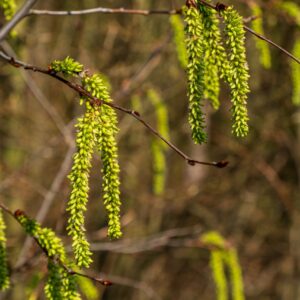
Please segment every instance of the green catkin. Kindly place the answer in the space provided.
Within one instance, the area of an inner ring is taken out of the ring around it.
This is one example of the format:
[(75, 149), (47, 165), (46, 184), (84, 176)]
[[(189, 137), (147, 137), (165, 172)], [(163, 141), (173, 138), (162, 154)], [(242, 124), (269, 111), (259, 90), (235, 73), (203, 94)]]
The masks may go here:
[(220, 248), (211, 250), (210, 262), (210, 266), (212, 273), (213, 279), (216, 287), (217, 297), (218, 300), (228, 300), (228, 295), (227, 278), (226, 280), (224, 261), (225, 249), (224, 251), (225, 242), (221, 235), (216, 232), (209, 232), (201, 236), (201, 241), (206, 244), (214, 246)]
[(224, 267), (223, 256), (224, 255), (223, 251), (216, 250), (212, 250), (211, 253), (210, 262), (210, 266), (212, 273), (215, 285), (216, 285), (217, 297), (218, 300), (227, 300), (228, 298), (228, 289), (227, 284)]
[[(170, 138), (168, 120), (168, 110), (166, 104), (162, 100), (158, 92), (153, 89), (148, 90), (148, 91), (147, 95), (155, 110), (156, 119), (157, 123), (157, 129), (160, 134), (166, 139), (169, 140)], [(164, 149), (167, 149), (168, 147), (163, 141), (159, 141)]]
[(76, 76), (81, 72), (83, 71), (83, 65), (68, 56), (64, 60), (60, 61), (58, 60), (54, 60), (50, 65), (50, 69), (57, 73), (61, 72), (63, 75), (68, 76)]
[(156, 140), (152, 140), (151, 146), (153, 163), (153, 191), (155, 195), (159, 196), (163, 194), (165, 188), (166, 174), (166, 160), (165, 156), (164, 149), (162, 146), (161, 141)]
[(91, 167), (91, 161), (96, 143), (96, 123), (97, 114), (89, 102), (85, 102), (86, 110), (84, 116), (78, 119), (76, 142), (77, 150), (73, 158), (74, 162), (69, 178), (71, 182), (71, 189), (72, 187), (70, 198), (68, 202), (67, 209), (69, 213), (68, 225), (67, 230), (73, 241), (72, 246), (74, 251), (75, 259), (79, 267), (88, 267), (92, 261), (91, 257), (91, 253), (89, 249), (89, 244), (85, 236), (84, 219), (84, 213), (86, 210), (88, 200), (89, 184), (89, 175)]
[(2, 210), (0, 210), (0, 290), (4, 290), (8, 288), (9, 288), (9, 280), (8, 269), (7, 260), (6, 243), (5, 228), (6, 230), (5, 222), (4, 222)]
[[(97, 116), (97, 122), (96, 145), (101, 154), (102, 164), (103, 181), (102, 183), (104, 204), (108, 214), (108, 236), (113, 239), (121, 237), (120, 208), (121, 204), (120, 197), (120, 187), (119, 174), (120, 170), (118, 162), (118, 154), (116, 136), (118, 130), (116, 113), (112, 108), (107, 105), (101, 104), (99, 108)], [(84, 77), (82, 82), (85, 89), (91, 93), (95, 97), (102, 100), (107, 103), (112, 102), (107, 87), (103, 81), (102, 76), (95, 74), (90, 77)]]
[(0, 6), (3, 10), (3, 15), (4, 13), (5, 18), (7, 21), (11, 19), (15, 13), (16, 9), (16, 5), (15, 0), (0, 0)]
[(182, 18), (178, 15), (171, 15), (169, 19), (170, 21), (171, 26), (173, 30), (173, 41), (176, 47), (176, 51), (179, 63), (183, 69), (186, 69), (188, 62), (188, 60), (186, 48), (184, 41), (185, 37), (184, 30), (184, 23), (182, 22)]
[(189, 114), (189, 122), (192, 132), (192, 138), (195, 143), (200, 144), (206, 142), (207, 138), (205, 130), (205, 121), (204, 114), (202, 110), (204, 94), (204, 81), (205, 67), (203, 57), (204, 57), (203, 48), (203, 25), (201, 20), (201, 16), (197, 8), (191, 5), (183, 8), (184, 20), (186, 24), (185, 31), (185, 41), (188, 57), (187, 73), (188, 81)]
[(212, 231), (205, 234), (201, 236), (201, 241), (207, 245), (217, 247), (211, 250), (210, 265), (212, 271), (213, 277), (217, 290), (217, 300), (224, 300), (228, 299), (228, 292), (226, 275), (225, 271), (225, 267), (229, 270), (229, 277), (231, 285), (231, 292), (233, 300), (245, 300), (242, 273), (238, 258), (237, 252), (235, 248), (229, 247), (225, 247), (226, 245), (224, 238), (217, 232)]
[(232, 123), (233, 121), (232, 130), (233, 134), (238, 137), (245, 137), (248, 133), (249, 130), (248, 126), (247, 95), (249, 92), (249, 71), (246, 59), (245, 41), (245, 31), (243, 27), (243, 19), (233, 7), (229, 7), (220, 13), (222, 14), (225, 24), (226, 44), (230, 52), (229, 55), (229, 63), (231, 71), (228, 81), (231, 91), (231, 96), (232, 106), (231, 110), (232, 114)]
[(300, 16), (299, 12), (300, 10), (300, 6), (295, 3), (296, 2), (288, 1), (282, 1), (284, 2), (279, 2), (279, 8), (284, 11), (291, 17), (292, 17), (298, 26), (300, 26)]
[(228, 77), (229, 67), (226, 52), (222, 44), (221, 33), (219, 27), (219, 20), (216, 11), (212, 9), (201, 4), (197, 4), (202, 17), (201, 19), (203, 28), (203, 45), (205, 70), (204, 75), (204, 98), (209, 99), (214, 109), (218, 109), (220, 104), (219, 101), (219, 94), (220, 90), (219, 77), (226, 79)]
[(50, 260), (48, 262), (48, 278), (44, 289), (45, 293), (46, 296), (48, 300), (58, 300), (63, 299), (63, 290), (61, 274), (61, 267), (57, 265), (57, 264)]
[[(260, 39), (256, 39), (256, 48), (260, 51), (260, 55), (259, 59), (262, 66), (266, 69), (270, 69), (271, 65), (271, 60), (270, 49), (267, 43), (264, 41)], [(264, 35), (263, 22), (263, 17), (262, 19), (263, 14), (261, 9), (259, 5), (254, 2), (251, 2), (251, 5), (250, 5), (252, 13), (255, 17), (258, 17), (254, 20), (253, 20), (251, 24), (254, 31), (262, 35)]]
[(45, 294), (48, 300), (81, 300), (80, 296), (76, 290), (76, 287), (73, 283), (74, 279), (60, 263), (64, 264), (68, 267), (65, 250), (61, 241), (51, 229), (42, 227), (38, 222), (29, 218), (21, 211), (16, 211), (15, 216), (26, 232), (36, 240), (39, 245), (47, 255), (48, 259), (48, 269), (49, 273), (48, 280), (45, 286)]
[[(153, 139), (151, 145), (153, 164), (153, 190), (154, 194), (158, 196), (163, 194), (165, 188), (166, 174), (167, 165), (166, 160), (166, 152), (168, 148), (166, 144), (162, 140)], [(154, 89), (150, 89), (147, 94), (149, 99), (153, 106), (155, 111), (156, 116), (157, 130), (164, 138), (169, 139), (168, 113), (167, 108), (165, 104), (162, 100), (160, 96)]]
[(88, 300), (94, 300), (101, 299), (99, 291), (91, 281), (90, 279), (80, 276), (79, 275), (76, 279), (76, 282), (81, 292), (86, 298)]
[(235, 300), (243, 300), (245, 299), (242, 275), (241, 267), (240, 266), (237, 253), (235, 249), (232, 248), (228, 250), (227, 251), (225, 255), (225, 261), (229, 270), (230, 279), (232, 290), (232, 299)]
[[(292, 102), (294, 105), (299, 106), (300, 104), (300, 66), (297, 62), (293, 61), (290, 62), (291, 68), (291, 74), (293, 83), (293, 87)], [(300, 38), (296, 39), (292, 52), (293, 55), (300, 58)]]

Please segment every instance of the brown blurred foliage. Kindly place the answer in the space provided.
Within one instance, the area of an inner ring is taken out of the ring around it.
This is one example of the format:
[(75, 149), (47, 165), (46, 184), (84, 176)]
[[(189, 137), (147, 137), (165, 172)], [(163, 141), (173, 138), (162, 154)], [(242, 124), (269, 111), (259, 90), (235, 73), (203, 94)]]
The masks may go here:
[[(95, 156), (91, 180), (90, 200), (86, 216), (88, 235), (94, 250), (93, 272), (111, 275), (116, 284), (106, 289), (99, 285), (102, 299), (178, 299), (215, 299), (215, 290), (208, 264), (209, 251), (189, 246), (189, 242), (197, 240), (202, 232), (216, 229), (231, 243), (237, 247), (244, 277), (246, 299), (300, 299), (300, 197), (299, 193), (300, 173), (300, 110), (291, 104), (292, 89), (289, 65), (290, 59), (272, 47), (272, 68), (266, 71), (260, 66), (254, 37), (247, 33), (247, 50), (251, 76), (251, 93), (249, 97), (250, 135), (244, 139), (235, 139), (230, 132), (230, 98), (225, 86), (221, 95), (221, 109), (216, 112), (207, 106), (207, 126), (209, 140), (206, 146), (194, 145), (191, 140), (187, 117), (186, 77), (179, 65), (171, 38), (171, 30), (167, 15), (154, 15), (150, 16), (93, 14), (73, 17), (30, 16), (16, 27), (17, 35), (9, 40), (9, 46), (21, 60), (44, 68), (53, 60), (70, 56), (79, 61), (92, 71), (100, 71), (109, 78), (112, 88), (112, 96), (119, 105), (131, 107), (132, 95), (141, 95), (143, 118), (155, 125), (155, 118), (152, 106), (143, 95), (149, 87), (155, 87), (161, 94), (168, 107), (172, 142), (192, 157), (204, 160), (227, 160), (231, 163), (224, 169), (188, 165), (172, 151), (168, 152), (167, 184), (165, 192), (160, 198), (152, 194), (151, 134), (130, 116), (118, 113), (120, 132), (118, 136), (122, 187), (124, 236), (121, 241), (111, 242), (106, 238), (106, 217), (101, 198), (100, 160)], [(45, 201), (53, 200), (42, 223), (53, 228), (70, 246), (70, 240), (65, 233), (66, 215), (64, 211), (70, 190), (66, 176), (70, 168), (70, 141), (74, 136), (73, 124), (81, 111), (76, 93), (50, 78), (16, 69), (1, 61), (0, 120), (0, 200), (12, 209), (20, 208), (34, 218)], [(2, 299), (25, 299), (34, 274), (47, 271), (42, 253), (31, 243), (24, 252), (25, 235), (14, 221), (7, 217), (8, 252), (13, 278), (12, 289)], [(181, 7), (182, 1), (109, 0), (59, 1), (38, 2), (37, 8), (59, 10), (88, 8), (97, 6), (153, 9)], [(290, 51), (297, 31), (294, 25), (282, 12), (273, 9), (273, 1), (262, 1), (266, 35)], [(251, 14), (246, 1), (229, 1), (246, 17)], [(43, 299), (43, 285), (45, 277), (35, 287), (36, 299)]]

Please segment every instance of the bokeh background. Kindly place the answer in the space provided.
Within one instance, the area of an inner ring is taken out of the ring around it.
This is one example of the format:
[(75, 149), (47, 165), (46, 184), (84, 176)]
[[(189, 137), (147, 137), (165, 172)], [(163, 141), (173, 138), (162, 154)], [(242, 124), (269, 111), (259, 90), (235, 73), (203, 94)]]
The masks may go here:
[[(271, 47), (272, 67), (267, 71), (261, 66), (255, 38), (247, 33), (246, 38), (248, 60), (251, 74), (249, 99), (250, 133), (246, 139), (236, 139), (231, 134), (229, 89), (224, 85), (220, 96), (221, 108), (215, 112), (209, 104), (205, 107), (208, 136), (208, 144), (201, 146), (193, 144), (187, 120), (186, 76), (177, 59), (168, 15), (149, 15), (92, 14), (94, 15), (57, 17), (49, 16), (29, 16), (16, 27), (13, 35), (5, 43), (5, 49), (22, 60), (45, 68), (51, 61), (69, 56), (81, 62), (91, 71), (105, 73), (111, 84), (113, 98), (117, 104), (129, 108), (136, 104), (131, 100), (139, 96), (141, 112), (145, 120), (155, 126), (156, 119), (153, 106), (145, 95), (149, 88), (155, 88), (167, 106), (171, 141), (193, 158), (210, 161), (229, 160), (228, 168), (220, 169), (200, 165), (190, 166), (172, 150), (167, 151), (166, 187), (163, 195), (157, 196), (153, 193), (153, 158), (151, 152), (152, 134), (129, 115), (118, 113), (120, 131), (118, 137), (121, 172), (123, 239), (111, 243), (106, 237), (106, 216), (101, 197), (101, 162), (96, 155), (93, 160), (90, 197), (86, 216), (87, 232), (94, 254), (93, 272), (112, 279), (116, 284), (109, 288), (97, 287), (99, 294), (97, 299), (118, 300), (167, 299), (217, 299), (209, 265), (209, 250), (190, 246), (204, 232), (216, 230), (237, 248), (243, 273), (246, 298), (261, 300), (282, 299), (289, 300), (300, 299), (300, 111), (291, 101), (293, 90), (290, 65), (291, 60), (276, 48)], [(1, 61), (0, 78), (0, 200), (12, 209), (21, 209), (56, 231), (69, 248), (70, 242), (65, 230), (66, 220), (65, 207), (71, 191), (67, 177), (72, 161), (74, 131), (73, 126), (82, 111), (79, 105), (79, 97), (71, 90), (49, 77), (20, 70)], [(43, 299), (43, 285), (45, 280), (46, 263), (40, 250), (27, 239), (19, 225), (11, 218), (7, 217), (8, 251), (13, 280), (11, 290), (2, 295), (2, 299)], [(291, 52), (299, 31), (294, 21), (283, 11), (276, 8), (276, 1), (257, 1), (262, 6), (265, 35)], [(38, 2), (35, 8), (59, 10), (101, 7), (148, 9), (165, 9), (180, 8), (185, 1), (110, 0), (58, 1)], [(245, 18), (251, 16), (250, 1), (228, 1), (227, 4), (233, 4)]]

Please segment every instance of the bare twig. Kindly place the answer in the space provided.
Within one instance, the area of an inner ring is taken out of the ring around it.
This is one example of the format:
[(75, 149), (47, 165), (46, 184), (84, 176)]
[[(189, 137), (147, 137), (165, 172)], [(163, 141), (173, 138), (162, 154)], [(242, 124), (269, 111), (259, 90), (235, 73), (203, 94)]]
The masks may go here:
[(114, 9), (110, 8), (98, 7), (96, 8), (95, 8), (80, 10), (60, 11), (42, 10), (31, 9), (28, 14), (29, 15), (40, 15), (61, 16), (71, 16), (78, 15), (93, 14), (97, 13), (112, 14), (134, 14), (146, 16), (157, 14), (165, 14), (167, 15), (178, 14), (182, 13), (180, 9), (174, 10), (176, 9), (170, 10), (142, 10), (134, 9), (116, 8)]
[(300, 64), (300, 59), (299, 59), (282, 47), (277, 44), (271, 40), (262, 35), (257, 33), (250, 28), (244, 25), (244, 29), (258, 38), (268, 43), (278, 49), (289, 57), (295, 61), (299, 64)]
[[(166, 14), (164, 15), (180, 14), (182, 13), (181, 9), (169, 10), (142, 10), (119, 8), (112, 9), (110, 8), (99, 7), (95, 8), (82, 10), (70, 11), (60, 11), (42, 10), (38, 10), (32, 9), (28, 12), (27, 16), (34, 15), (39, 15), (62, 16), (67, 16), (88, 14), (95, 13), (118, 14), (135, 14), (142, 15), (146, 16), (156, 14)], [(247, 26), (243, 26), (246, 31), (268, 43), (278, 49), (289, 57), (295, 61), (300, 64), (300, 59), (296, 58), (295, 56), (285, 49), (266, 37), (257, 33)], [(215, 10), (219, 10), (220, 2), (216, 5), (207, 2), (203, 0), (199, 0), (202, 4), (211, 8)], [(245, 23), (251, 21), (257, 17), (250, 17), (245, 19)]]
[(32, 71), (44, 74), (56, 79), (69, 87), (81, 95), (83, 95), (90, 99), (91, 105), (106, 105), (111, 107), (116, 110), (123, 112), (130, 115), (140, 122), (156, 136), (164, 142), (190, 165), (193, 166), (197, 164), (212, 166), (220, 168), (224, 168), (228, 165), (228, 161), (210, 162), (206, 162), (191, 158), (183, 152), (177, 147), (172, 143), (166, 139), (155, 129), (141, 117), (140, 113), (136, 111), (122, 107), (112, 102), (109, 103), (97, 98), (93, 96), (80, 85), (67, 80), (64, 78), (56, 74), (53, 70), (49, 69), (45, 69), (35, 66), (27, 64), (21, 61), (15, 59), (0, 51), (0, 57), (9, 63), (13, 66), (17, 68), (21, 68)]
[[(248, 32), (260, 39), (268, 43), (278, 49), (289, 57), (295, 61), (299, 64), (300, 64), (300, 59), (297, 58), (292, 54), (288, 51), (271, 40), (262, 35), (257, 33), (253, 30), (245, 25), (244, 24), (244, 29)], [(217, 5), (214, 5), (205, 1), (201, 0), (199, 0), (202, 4), (211, 8), (217, 11), (219, 11), (220, 3), (217, 3)], [(224, 7), (226, 8), (225, 4)]]
[(4, 40), (5, 38), (9, 33), (24, 17), (28, 15), (28, 13), (33, 6), (34, 6), (37, 1), (38, 0), (27, 0), (23, 6), (20, 9), (13, 17), (10, 21), (1, 28), (0, 33), (0, 42)]

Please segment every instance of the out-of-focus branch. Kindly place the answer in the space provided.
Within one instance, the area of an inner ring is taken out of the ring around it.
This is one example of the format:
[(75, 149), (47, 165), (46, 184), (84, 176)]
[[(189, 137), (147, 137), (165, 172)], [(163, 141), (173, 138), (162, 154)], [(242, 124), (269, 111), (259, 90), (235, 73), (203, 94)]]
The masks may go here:
[(23, 69), (44, 74), (56, 79), (69, 87), (81, 95), (86, 96), (90, 101), (92, 105), (106, 105), (111, 107), (114, 109), (130, 115), (141, 123), (154, 135), (160, 139), (166, 144), (181, 157), (190, 165), (193, 166), (197, 164), (211, 166), (219, 168), (223, 168), (228, 165), (228, 161), (210, 162), (206, 162), (191, 158), (172, 143), (165, 138), (155, 129), (141, 117), (140, 113), (136, 111), (122, 107), (112, 102), (109, 103), (97, 98), (93, 96), (86, 90), (80, 85), (67, 80), (64, 78), (58, 75), (50, 69), (45, 69), (35, 66), (27, 64), (21, 61), (15, 59), (9, 56), (2, 51), (0, 51), (0, 57), (4, 60), (9, 63), (13, 66), (17, 68), (23, 68)]
[[(75, 145), (69, 146), (69, 148), (54, 179), (50, 188), (46, 194), (43, 201), (41, 206), (35, 218), (38, 222), (42, 223), (44, 220), (48, 212), (61, 185), (71, 166), (72, 162), (72, 156), (75, 149)], [(23, 264), (27, 259), (27, 254), (32, 244), (32, 240), (28, 237), (25, 241), (21, 250), (19, 256), (17, 260), (16, 267), (17, 268)]]
[(4, 40), (5, 38), (9, 33), (24, 17), (28, 15), (28, 13), (33, 6), (34, 6), (37, 1), (38, 0), (27, 0), (17, 13), (13, 16), (11, 20), (2, 27), (0, 31), (0, 42)]
[[(202, 242), (199, 237), (203, 231), (202, 225), (195, 225), (197, 226), (182, 228), (176, 228), (172, 229), (150, 236), (140, 239), (125, 239), (120, 241), (110, 242), (101, 242), (91, 243), (91, 251), (106, 251), (119, 253), (126, 254), (136, 254), (138, 253), (156, 250), (165, 247), (187, 247), (198, 248), (208, 250), (213, 250), (218, 249), (218, 247)], [(229, 242), (227, 242), (226, 247), (230, 248), (231, 246)], [(67, 251), (72, 250), (68, 246)]]
[[(29, 73), (22, 69), (21, 74), (26, 84), (36, 99), (51, 119), (61, 134), (64, 138), (67, 144), (72, 144), (72, 138), (69, 133), (68, 126), (64, 122), (62, 118), (55, 108), (47, 98), (41, 90), (36, 83), (34, 79)], [(0, 44), (3, 49), (7, 54), (11, 56), (16, 56), (15, 52), (9, 44), (5, 41), (0, 43)]]

